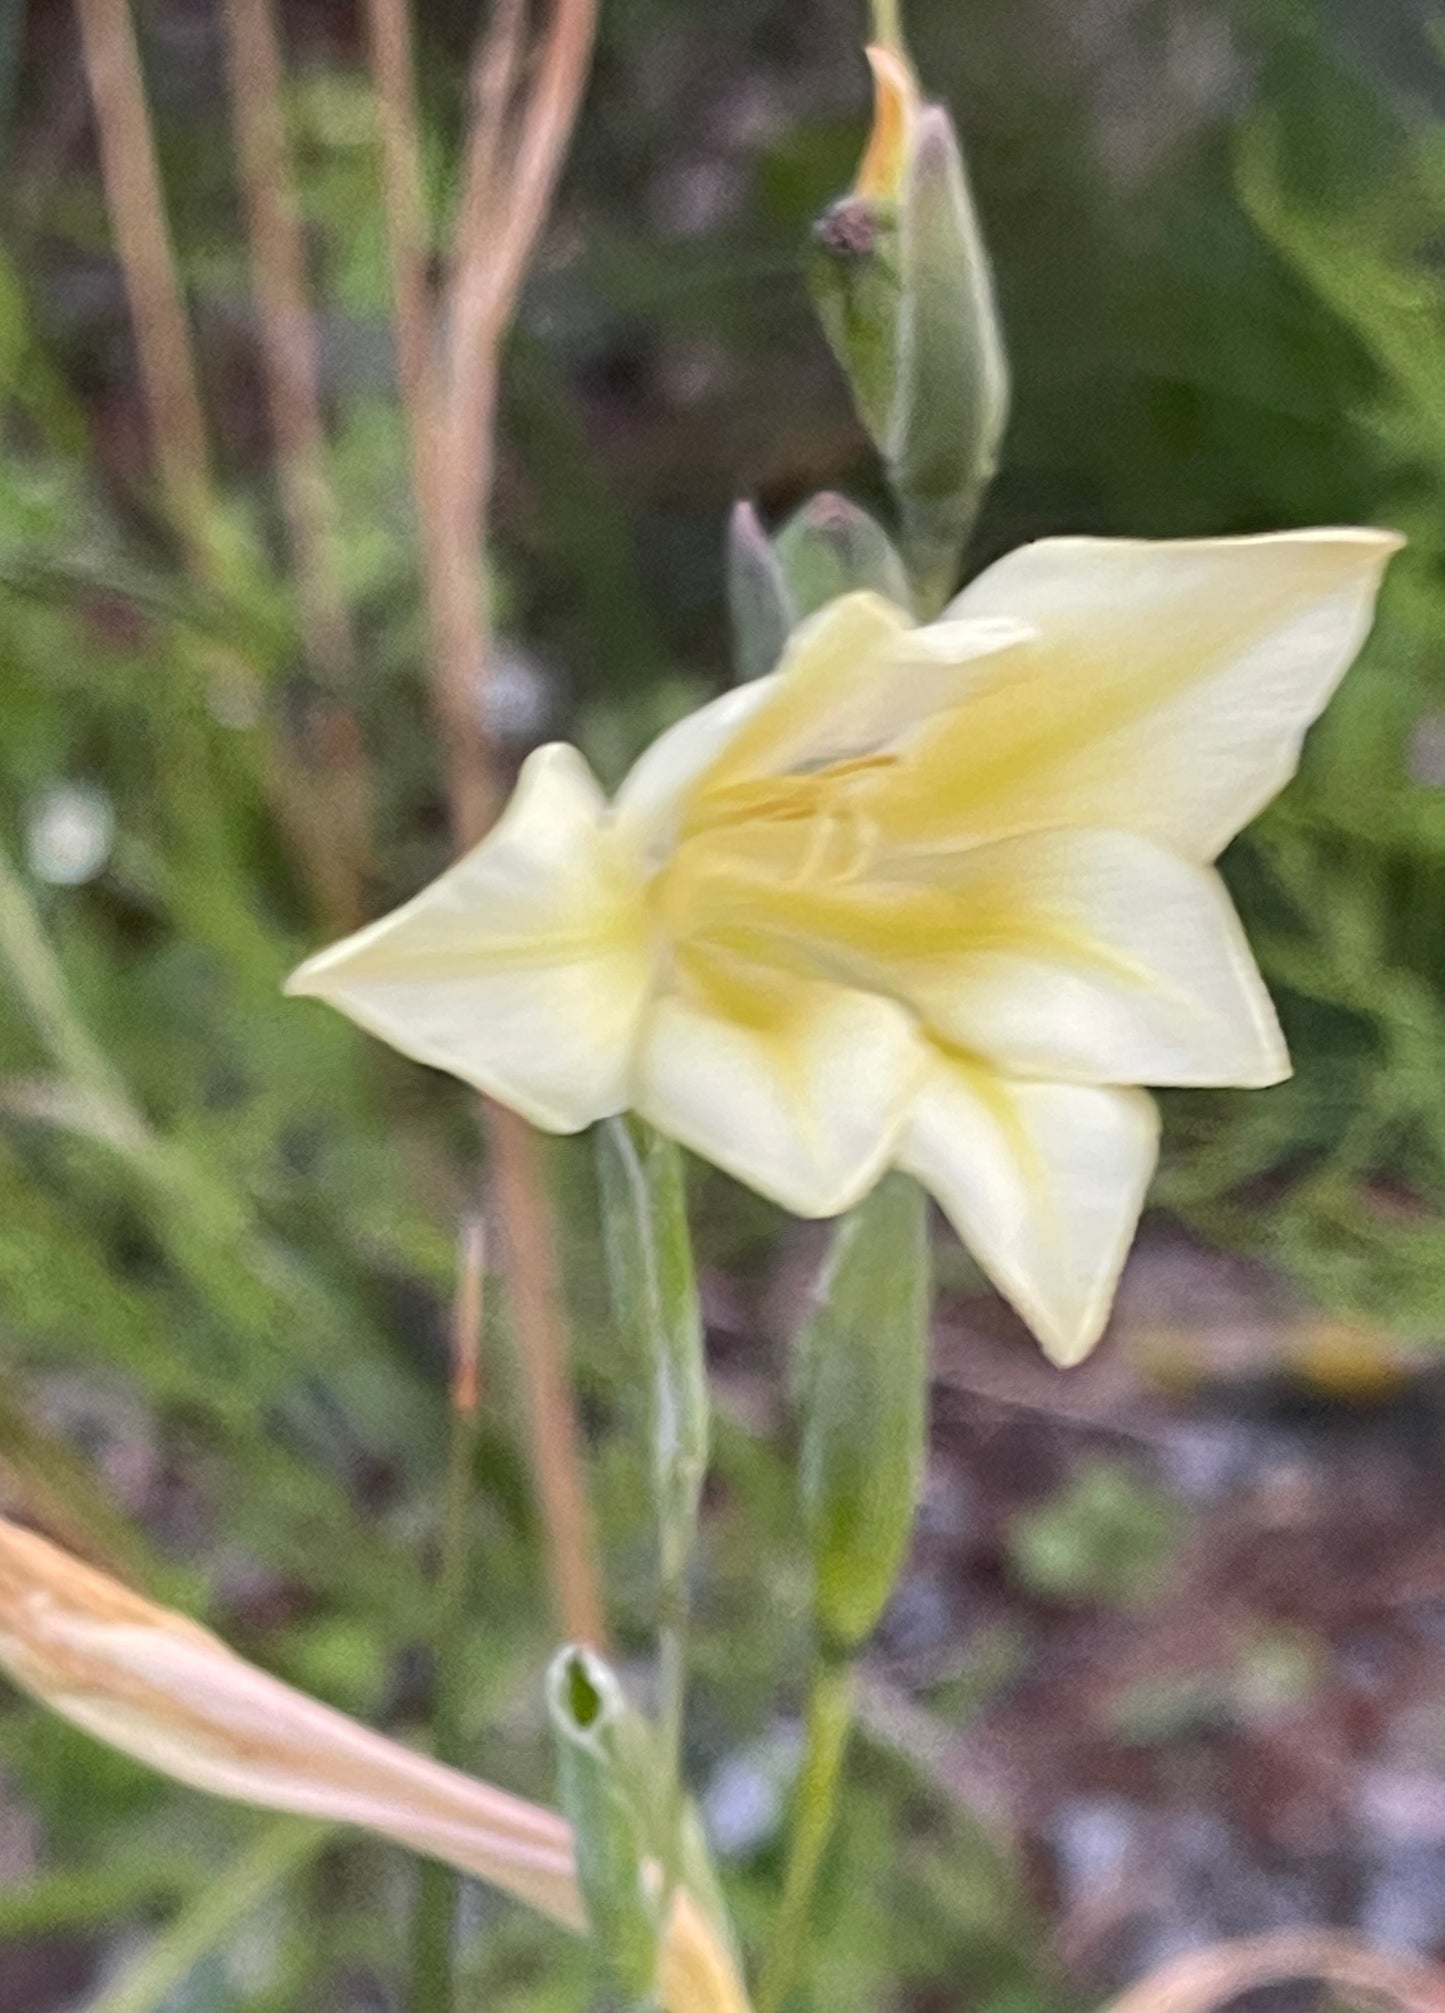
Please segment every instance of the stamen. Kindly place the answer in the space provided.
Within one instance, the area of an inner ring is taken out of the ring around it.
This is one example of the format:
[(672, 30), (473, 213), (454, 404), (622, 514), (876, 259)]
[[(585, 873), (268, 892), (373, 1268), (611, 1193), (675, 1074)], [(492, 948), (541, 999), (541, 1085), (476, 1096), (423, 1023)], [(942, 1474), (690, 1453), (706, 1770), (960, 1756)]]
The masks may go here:
[(770, 778), (758, 778), (733, 784), (704, 796), (694, 807), (685, 828), (686, 836), (697, 836), (709, 830), (752, 822), (790, 822), (835, 812), (834, 798), (845, 798), (857, 781), (899, 766), (900, 758), (893, 754), (871, 753), (827, 762)]
[[(823, 813), (813, 821), (802, 858), (787, 878), (793, 884), (805, 882), (819, 876), (834, 833), (844, 828), (845, 819), (829, 813)], [(827, 878), (836, 878), (836, 872)]]

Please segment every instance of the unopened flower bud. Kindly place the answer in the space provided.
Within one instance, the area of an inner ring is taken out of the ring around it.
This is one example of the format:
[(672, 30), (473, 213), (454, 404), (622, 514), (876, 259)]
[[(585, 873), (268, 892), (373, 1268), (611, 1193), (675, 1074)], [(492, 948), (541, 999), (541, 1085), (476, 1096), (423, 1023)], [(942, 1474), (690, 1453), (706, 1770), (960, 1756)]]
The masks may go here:
[(925, 104), (901, 47), (875, 45), (867, 51), (876, 87), (872, 132), (852, 191), (818, 221), (810, 270), (814, 299), (826, 334), (847, 375), (860, 416), (880, 451), (899, 504), (906, 554), (923, 613), (933, 613), (952, 589), (963, 544), (995, 469), (1008, 409), (1008, 376), (990, 269), (953, 124), (945, 108)]
[(814, 1624), (826, 1655), (847, 1659), (872, 1633), (891, 1594), (911, 1532), (923, 1468), (931, 1291), (924, 1196), (907, 1176), (888, 1176), (838, 1232), (816, 1310), (801, 1347), (802, 1492), (814, 1573)]
[(906, 608), (909, 601), (909, 585), (904, 565), (884, 530), (869, 513), (839, 494), (826, 492), (814, 497), (799, 509), (777, 537), (776, 554), (790, 601), (801, 619), (845, 593), (870, 590)]

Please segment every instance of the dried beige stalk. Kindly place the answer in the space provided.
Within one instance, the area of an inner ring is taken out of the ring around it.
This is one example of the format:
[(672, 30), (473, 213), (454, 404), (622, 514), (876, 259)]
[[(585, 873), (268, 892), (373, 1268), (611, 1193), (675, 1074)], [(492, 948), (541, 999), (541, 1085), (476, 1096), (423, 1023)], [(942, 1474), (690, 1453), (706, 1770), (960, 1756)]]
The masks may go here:
[[(268, 1675), (235, 1654), (207, 1630), (147, 1600), (29, 1531), (0, 1518), (0, 1666), (45, 1705), (105, 1743), (193, 1787), (243, 1803), (363, 1827), (490, 1883), (570, 1930), (585, 1933), (587, 1916), (575, 1878), (571, 1832), (560, 1816), (411, 1751)], [(662, 1953), (659, 1990), (666, 2013), (747, 2013), (747, 2000), (718, 1936), (689, 1894), (679, 1893)]]

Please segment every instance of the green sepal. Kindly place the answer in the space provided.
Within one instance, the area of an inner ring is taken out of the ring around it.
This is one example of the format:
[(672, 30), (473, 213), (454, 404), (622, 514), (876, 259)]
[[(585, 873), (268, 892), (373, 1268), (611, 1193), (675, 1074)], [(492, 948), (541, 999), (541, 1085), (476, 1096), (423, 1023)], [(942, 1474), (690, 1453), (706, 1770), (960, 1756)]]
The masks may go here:
[(896, 402), (896, 332), (900, 306), (899, 223), (893, 207), (866, 197), (850, 196), (833, 205), (815, 225), (807, 272), (811, 293), (824, 332), (849, 381), (858, 411), (876, 445), (884, 451)]
[(925, 1197), (915, 1181), (890, 1173), (837, 1230), (814, 1314), (800, 1342), (801, 1488), (814, 1577), (815, 1625), (824, 1654), (844, 1658), (853, 1655), (873, 1631), (893, 1590), (908, 1545), (924, 1467), (931, 1281)]
[(634, 2009), (651, 2006), (662, 1930), (662, 1883), (657, 1863), (650, 1853), (646, 1744), (615, 1676), (601, 1659), (585, 1648), (570, 1646), (559, 1652), (547, 1673), (546, 1696), (558, 1760), (560, 1799), (573, 1830), (576, 1868), (600, 1967)]
[(896, 332), (897, 363), (885, 447), (890, 482), (898, 498), (905, 548), (927, 614), (948, 598), (969, 532), (996, 469), (1010, 403), (1008, 369), (989, 263), (954, 126), (946, 110), (935, 105), (920, 112), (899, 222), (902, 283)]
[(906, 608), (910, 605), (909, 579), (902, 560), (882, 527), (865, 511), (841, 495), (827, 491), (811, 499), (796, 512), (776, 539), (776, 555), (790, 598), (800, 620), (840, 595), (861, 590), (873, 591)]
[(729, 524), (727, 578), (735, 675), (738, 682), (746, 682), (772, 671), (780, 658), (796, 618), (776, 552), (752, 504), (741, 500), (734, 508)]

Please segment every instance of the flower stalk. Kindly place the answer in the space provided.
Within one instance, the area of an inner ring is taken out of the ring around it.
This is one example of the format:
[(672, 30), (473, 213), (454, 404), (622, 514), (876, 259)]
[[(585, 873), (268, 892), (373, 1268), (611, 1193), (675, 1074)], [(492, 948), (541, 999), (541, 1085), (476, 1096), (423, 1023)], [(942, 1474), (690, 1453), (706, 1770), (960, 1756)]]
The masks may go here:
[(682, 1815), (682, 1748), (690, 1569), (696, 1543), (700, 1497), (708, 1461), (710, 1418), (702, 1324), (688, 1224), (682, 1157), (675, 1146), (639, 1121), (611, 1120), (599, 1133), (599, 1163), (606, 1248), (619, 1330), (645, 1345), (648, 1371), (650, 1473), (658, 1539), (658, 1605), (660, 1764), (666, 1781), (672, 1838), (664, 1850), (669, 1872), (675, 1865), (675, 1834)]
[(853, 1724), (855, 1684), (847, 1660), (824, 1653), (816, 1658), (811, 1678), (806, 1716), (804, 1760), (799, 1779), (782, 1896), (760, 1978), (757, 1999), (758, 2013), (781, 2013), (798, 1979), (808, 1943), (818, 1881), (836, 1824), (842, 1775)]

